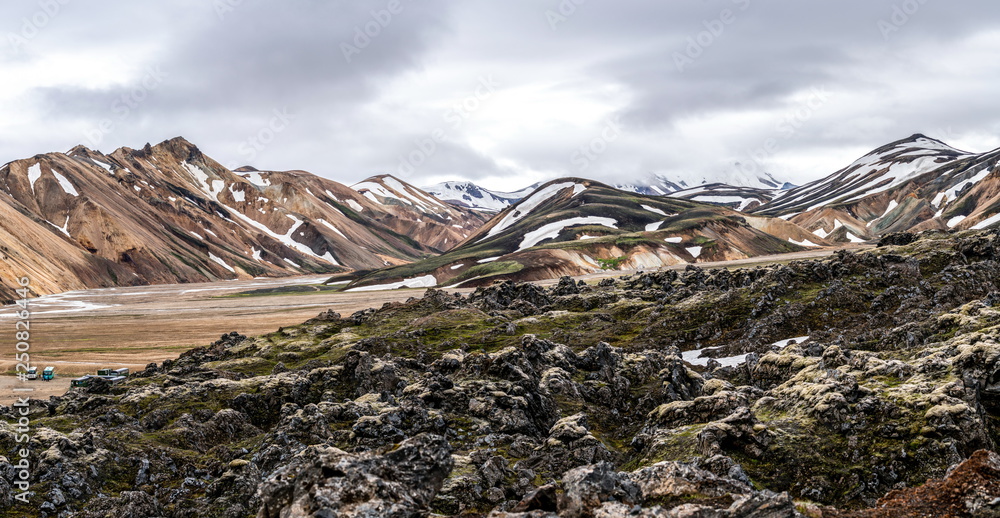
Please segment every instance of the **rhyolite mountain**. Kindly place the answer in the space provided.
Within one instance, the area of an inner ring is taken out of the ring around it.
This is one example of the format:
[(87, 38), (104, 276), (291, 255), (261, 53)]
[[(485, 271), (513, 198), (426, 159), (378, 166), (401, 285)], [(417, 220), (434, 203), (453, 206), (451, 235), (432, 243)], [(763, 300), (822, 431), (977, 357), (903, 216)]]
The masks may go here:
[(912, 230), (981, 229), (1000, 222), (1000, 149), (984, 153), (970, 153), (958, 150), (936, 139), (917, 134), (876, 149), (843, 169), (827, 177), (781, 193), (768, 202), (749, 210), (753, 213), (784, 218), (814, 232), (817, 237), (841, 242), (875, 238), (888, 233)]
[[(0, 406), (0, 450), (30, 449), (27, 503), (18, 501), (16, 457), (0, 457), (0, 517), (133, 518), (383, 518), (897, 518), (996, 517), (1000, 511), (1000, 295), (1000, 235), (995, 231), (934, 231), (885, 237), (902, 245), (841, 252), (824, 259), (735, 268), (648, 272), (582, 285), (567, 277), (552, 287), (506, 282), (460, 294), (432, 289), (407, 301), (342, 315), (329, 310), (308, 321), (257, 337), (231, 333), (171, 360), (149, 366), (120, 384), (99, 381), (46, 401), (32, 400), (23, 412)], [(19, 442), (18, 418), (30, 419), (29, 442)]]
[(689, 188), (669, 193), (668, 196), (707, 203), (719, 204), (741, 212), (750, 211), (770, 201), (781, 193), (783, 189), (765, 189), (753, 187), (746, 187), (734, 186), (722, 183), (713, 183), (695, 187)]
[(802, 250), (804, 246), (821, 246), (829, 243), (790, 222), (775, 218), (743, 214), (725, 207), (664, 196), (644, 195), (620, 190), (595, 181), (576, 178), (563, 178), (544, 184), (531, 194), (495, 216), (458, 246), (441, 255), (411, 264), (386, 268), (361, 276), (348, 289), (386, 289), (400, 287), (465, 286), (486, 284), (504, 278), (535, 280), (590, 273), (604, 269), (653, 268), (667, 265), (736, 259)]
[(410, 238), (437, 251), (444, 251), (454, 247), (467, 237), (489, 219), (490, 215), (449, 204), (418, 188), (390, 175), (376, 175), (350, 187), (367, 199), (374, 205), (389, 213), (390, 217), (377, 215), (373, 217), (383, 224), (391, 227), (393, 231)]
[(180, 137), (138, 149), (121, 148), (107, 155), (80, 146), (65, 153), (46, 153), (0, 166), (0, 277), (0, 299), (9, 300), (18, 277), (29, 276), (36, 294), (94, 287), (184, 282), (378, 268), (439, 254), (479, 227), (486, 219), (482, 214), (437, 202), (422, 206), (391, 203), (366, 196), (342, 184), (301, 171), (259, 171), (246, 167), (232, 172)]
[(523, 198), (535, 190), (542, 183), (537, 183), (526, 188), (512, 192), (503, 192), (486, 189), (468, 181), (451, 181), (437, 184), (423, 189), (427, 192), (442, 200), (455, 205), (492, 212), (498, 212)]
[(675, 173), (670, 175), (651, 173), (629, 183), (615, 184), (616, 188), (641, 194), (654, 195), (666, 195), (688, 189), (697, 188), (714, 184), (722, 184), (737, 188), (748, 188), (766, 190), (778, 190), (790, 188), (792, 184), (776, 179), (768, 172), (746, 172), (737, 162), (731, 170), (718, 172), (714, 174)]
[[(739, 210), (746, 210), (764, 203), (782, 191), (795, 187), (791, 183), (779, 181), (769, 174), (746, 174), (740, 171), (738, 163), (733, 171), (712, 176), (670, 176), (659, 174), (649, 174), (633, 182), (613, 185), (617, 189), (644, 195), (668, 195), (723, 205)], [(468, 181), (451, 181), (424, 188), (430, 193), (442, 200), (459, 206), (497, 212), (519, 201), (543, 184), (538, 183), (514, 192), (503, 192), (486, 189)]]

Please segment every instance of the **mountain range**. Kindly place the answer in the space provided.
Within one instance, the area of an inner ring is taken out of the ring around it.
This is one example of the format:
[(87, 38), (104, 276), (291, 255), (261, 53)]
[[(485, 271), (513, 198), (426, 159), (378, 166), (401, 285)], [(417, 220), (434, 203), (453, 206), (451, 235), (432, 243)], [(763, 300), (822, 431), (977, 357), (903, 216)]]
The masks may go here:
[[(487, 220), (483, 214), (435, 201), (416, 204), (362, 192), (303, 171), (258, 171), (247, 167), (232, 172), (180, 137), (140, 149), (121, 148), (107, 155), (79, 146), (66, 153), (46, 153), (0, 166), (0, 272), (4, 284), (0, 298), (11, 299), (13, 280), (28, 275), (37, 294), (85, 288), (361, 270), (406, 263), (440, 254), (479, 228)], [(371, 187), (387, 182), (383, 176), (370, 179)], [(407, 191), (429, 197), (410, 185)]]
[(803, 250), (805, 246), (830, 244), (794, 224), (778, 218), (743, 214), (726, 207), (665, 196), (644, 195), (620, 190), (595, 181), (576, 178), (563, 178), (544, 184), (531, 194), (494, 217), (459, 246), (439, 256), (411, 264), (382, 269), (363, 276), (352, 284), (351, 289), (389, 289), (399, 287), (461, 286), (484, 285), (502, 278), (535, 280), (588, 273), (604, 269), (649, 268), (703, 261), (716, 261)]
[(503, 192), (489, 190), (467, 181), (451, 181), (437, 184), (423, 189), (439, 199), (458, 206), (494, 212), (498, 212), (525, 197), (542, 184), (537, 183), (515, 192)]
[[(613, 188), (634, 193), (648, 195), (666, 195), (699, 201), (722, 204), (738, 210), (744, 210), (765, 203), (782, 191), (795, 187), (792, 183), (779, 181), (769, 174), (745, 174), (737, 170), (710, 178), (694, 176), (686, 177), (651, 174), (630, 183), (615, 184)], [(492, 191), (468, 181), (450, 181), (423, 188), (443, 201), (459, 206), (493, 212), (498, 212), (518, 201), (537, 189), (543, 183), (536, 183), (519, 191), (509, 192)]]
[(643, 194), (654, 195), (667, 195), (680, 191), (707, 186), (713, 184), (722, 184), (734, 187), (749, 188), (767, 190), (779, 190), (794, 187), (790, 183), (778, 180), (769, 173), (747, 173), (740, 168), (740, 164), (736, 164), (731, 171), (722, 172), (709, 176), (693, 174), (679, 174), (669, 175), (651, 173), (636, 181), (630, 183), (614, 184), (617, 189)]
[(17, 278), (29, 275), (38, 294), (86, 288), (316, 273), (351, 273), (354, 289), (488, 283), (501, 278), (537, 279), (606, 269), (649, 268), (672, 264), (733, 259), (845, 243), (871, 241), (891, 232), (980, 229), (1000, 222), (1000, 150), (977, 154), (960, 151), (940, 141), (918, 134), (878, 148), (828, 177), (796, 188), (769, 176), (729, 178), (734, 183), (701, 183), (693, 187), (652, 176), (643, 185), (612, 186), (581, 178), (563, 178), (512, 193), (489, 191), (468, 182), (447, 182), (425, 190), (385, 174), (349, 186), (302, 171), (229, 170), (180, 137), (139, 149), (121, 148), (107, 155), (79, 146), (65, 153), (46, 153), (0, 166), (0, 275), (4, 275), (0, 297), (10, 300)]

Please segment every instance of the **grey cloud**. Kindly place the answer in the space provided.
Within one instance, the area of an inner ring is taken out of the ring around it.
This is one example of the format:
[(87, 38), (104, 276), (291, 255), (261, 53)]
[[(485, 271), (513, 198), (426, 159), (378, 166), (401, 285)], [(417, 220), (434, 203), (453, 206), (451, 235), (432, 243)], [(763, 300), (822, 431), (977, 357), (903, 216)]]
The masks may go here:
[[(990, 136), (1000, 128), (988, 87), (1000, 79), (1000, 66), (981, 56), (966, 56), (971, 39), (1000, 29), (1000, 5), (982, 0), (955, 5), (938, 0), (783, 2), (768, 0), (703, 0), (699, 2), (532, 0), (454, 2), (399, 0), (402, 10), (382, 25), (390, 0), (360, 2), (300, 0), (276, 2), (224, 0), (234, 7), (219, 14), (216, 1), (171, 0), (148, 5), (125, 2), (70, 3), (19, 52), (0, 46), (0, 68), (25, 66), (59, 54), (118, 56), (117, 63), (136, 72), (133, 83), (94, 88), (85, 79), (39, 83), (19, 98), (19, 118), (0, 126), (0, 162), (73, 146), (102, 119), (111, 118), (116, 127), (99, 146), (103, 151), (183, 135), (223, 162), (272, 169), (306, 169), (348, 184), (376, 173), (400, 173), (399, 158), (413, 150), (414, 142), (442, 125), (441, 111), (469, 88), (446, 80), (488, 72), (503, 78), (501, 94), (536, 88), (579, 103), (604, 102), (610, 112), (581, 127), (571, 112), (544, 115), (568, 119), (543, 120), (541, 114), (476, 113), (477, 123), (451, 129), (430, 158), (407, 174), (414, 184), (445, 177), (504, 181), (511, 188), (538, 180), (537, 175), (586, 175), (608, 181), (649, 173), (709, 175), (746, 158), (749, 150), (776, 132), (775, 126), (810, 88), (823, 86), (833, 100), (780, 145), (782, 151), (853, 160), (858, 149), (870, 149), (915, 132)], [(625, 133), (582, 173), (571, 157), (611, 116), (619, 116)], [(167, 76), (122, 118), (114, 103), (139, 87), (145, 68), (158, 67)], [(268, 125), (274, 110), (289, 110), (296, 118), (266, 144), (248, 153), (248, 143)], [(22, 19), (38, 10), (34, 3), (0, 6), (0, 32), (18, 33)], [(675, 58), (700, 37), (700, 52), (679, 72)], [(781, 153), (767, 159), (789, 175), (797, 175)], [(832, 161), (809, 168), (812, 175), (846, 166)], [(921, 6), (902, 20), (896, 10), (908, 2)], [(485, 139), (494, 144), (489, 156), (470, 144)], [(482, 133), (499, 122), (510, 134)], [(354, 38), (367, 24), (378, 36)], [(721, 22), (723, 9), (732, 10), (731, 23)], [(345, 59), (343, 44), (358, 48)], [(726, 121), (697, 127), (692, 121)]]

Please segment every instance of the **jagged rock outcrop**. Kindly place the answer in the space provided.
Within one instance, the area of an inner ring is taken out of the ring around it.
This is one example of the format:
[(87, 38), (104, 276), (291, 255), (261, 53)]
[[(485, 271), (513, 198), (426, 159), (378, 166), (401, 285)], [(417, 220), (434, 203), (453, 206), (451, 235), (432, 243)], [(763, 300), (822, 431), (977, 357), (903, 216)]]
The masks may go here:
[[(1000, 438), (1000, 306), (1000, 249), (996, 232), (924, 233), (906, 244), (750, 269), (643, 273), (583, 287), (566, 280), (551, 288), (508, 283), (481, 289), (467, 297), (429, 289), (423, 297), (345, 316), (325, 311), (306, 323), (254, 338), (228, 333), (214, 343), (148, 369), (127, 383), (80, 390), (30, 406), (33, 495), (29, 507), (13, 500), (16, 470), (11, 459), (0, 459), (0, 517), (42, 512), (47, 516), (328, 516), (603, 517), (988, 516), (1000, 495), (1000, 464), (993, 453)], [(0, 418), (0, 449), (12, 452), (17, 444), (10, 408)]]

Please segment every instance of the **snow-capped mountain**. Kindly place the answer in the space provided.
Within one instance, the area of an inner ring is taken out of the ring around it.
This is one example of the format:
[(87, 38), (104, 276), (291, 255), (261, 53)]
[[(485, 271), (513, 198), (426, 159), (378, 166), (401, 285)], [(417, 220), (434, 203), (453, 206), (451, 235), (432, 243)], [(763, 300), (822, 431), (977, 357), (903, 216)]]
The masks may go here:
[(494, 191), (480, 187), (469, 181), (449, 181), (426, 187), (425, 191), (446, 202), (459, 206), (491, 212), (499, 212), (534, 191), (540, 184), (535, 184), (521, 190), (512, 192), (506, 192)]
[(818, 236), (838, 241), (869, 239), (891, 232), (910, 230), (978, 229), (1000, 223), (1000, 149), (980, 154), (961, 151), (935, 139), (917, 134), (876, 149), (831, 176), (781, 193), (773, 200), (751, 211), (760, 214), (783, 217), (813, 231)]
[(419, 214), (419, 217), (409, 218), (392, 229), (401, 234), (442, 251), (455, 247), (483, 224), (489, 217), (466, 208), (447, 203), (427, 192), (390, 175), (376, 175), (350, 187), (371, 202), (388, 211)]
[(731, 185), (719, 183), (713, 183), (669, 193), (668, 196), (707, 203), (723, 205), (741, 212), (754, 209), (768, 202), (781, 193), (781, 189), (765, 189), (750, 187), (736, 187)]
[(339, 183), (301, 171), (259, 171), (246, 167), (233, 172), (204, 154), (192, 144), (180, 137), (139, 149), (121, 148), (108, 155), (79, 146), (66, 153), (46, 153), (0, 166), (0, 272), (0, 299), (12, 298), (12, 280), (28, 273), (38, 294), (94, 287), (201, 281), (377, 268), (435, 255), (455, 245), (485, 221), (481, 214), (428, 199), (422, 206), (383, 203)]
[(627, 191), (650, 195), (665, 195), (679, 191), (711, 185), (725, 185), (733, 187), (741, 187), (766, 190), (777, 189), (788, 189), (794, 185), (775, 179), (770, 173), (748, 174), (740, 170), (739, 164), (735, 164), (734, 169), (708, 176), (702, 175), (675, 175), (671, 176), (651, 173), (642, 178), (632, 182), (616, 184), (616, 188)]
[(711, 205), (669, 196), (638, 194), (617, 189), (595, 181), (578, 178), (561, 178), (544, 184), (495, 216), (460, 245), (442, 255), (404, 266), (381, 269), (359, 278), (350, 289), (369, 290), (401, 287), (464, 286), (484, 285), (499, 279), (535, 280), (588, 273), (603, 269), (652, 268), (669, 265), (742, 258), (800, 250), (805, 246), (822, 246), (830, 243), (791, 223), (780, 219), (741, 213), (717, 204)]
[[(795, 186), (787, 182), (781, 182), (769, 174), (747, 175), (736, 170), (709, 177), (676, 178), (658, 174), (650, 174), (634, 182), (615, 184), (615, 189), (646, 195), (669, 195), (680, 192), (679, 197), (712, 203), (717, 203), (741, 210), (769, 201), (776, 193)], [(449, 181), (423, 189), (438, 198), (454, 205), (492, 212), (498, 212), (522, 199), (543, 183), (538, 183), (515, 192), (503, 192), (486, 189), (467, 181)]]

